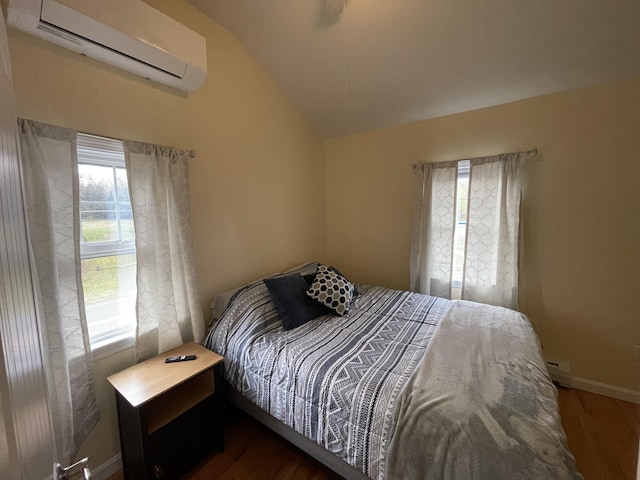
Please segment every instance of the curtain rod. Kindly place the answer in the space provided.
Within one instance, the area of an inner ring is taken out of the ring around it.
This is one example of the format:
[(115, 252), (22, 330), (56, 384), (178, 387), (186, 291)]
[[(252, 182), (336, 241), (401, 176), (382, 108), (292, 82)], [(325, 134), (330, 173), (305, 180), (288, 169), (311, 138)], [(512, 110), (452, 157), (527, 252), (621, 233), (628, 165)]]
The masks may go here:
[[(83, 131), (79, 131), (77, 132), (82, 134), (96, 137), (100, 137), (121, 142), (128, 141), (134, 141), (132, 140), (123, 139), (100, 134)], [(196, 152), (194, 149), (188, 150), (180, 149), (176, 147), (167, 147), (168, 148), (174, 148), (175, 150), (179, 150), (183, 152), (187, 153), (190, 158), (196, 158)], [(147, 142), (136, 141), (142, 143), (146, 143), (152, 145)], [(165, 147), (167, 146), (163, 146), (161, 147)]]
[[(504, 153), (502, 154), (484, 156), (482, 157), (470, 158), (455, 160), (452, 162), (467, 161), (477, 159), (483, 159), (488, 158), (499, 155), (520, 154), (525, 154), (531, 157), (535, 156), (538, 152), (537, 148), (534, 148), (524, 151)], [(412, 170), (417, 168), (425, 163), (430, 163), (428, 162), (421, 163), (412, 163)], [(437, 161), (433, 163), (438, 163)]]
[[(95, 137), (108, 139), (121, 142), (128, 141), (135, 141), (133, 140), (128, 140), (112, 137), (110, 136), (72, 129), (67, 127), (58, 126), (34, 120), (18, 117), (17, 120), (20, 121), (32, 122), (36, 124), (44, 125), (48, 125), (52, 127), (58, 128), (62, 128), (73, 132)], [(176, 147), (171, 147), (160, 145), (156, 145), (164, 148), (171, 148), (182, 152), (186, 154), (191, 158), (196, 158), (196, 152), (194, 149), (188, 150), (181, 149)], [(145, 144), (150, 145), (154, 145), (147, 142), (136, 141), (136, 142)]]

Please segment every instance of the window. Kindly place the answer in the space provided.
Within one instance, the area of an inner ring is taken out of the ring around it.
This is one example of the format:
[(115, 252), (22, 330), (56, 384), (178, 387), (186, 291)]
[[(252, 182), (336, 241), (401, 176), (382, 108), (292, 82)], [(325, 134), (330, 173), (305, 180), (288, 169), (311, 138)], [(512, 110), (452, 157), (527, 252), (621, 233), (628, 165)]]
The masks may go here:
[(81, 235), (80, 241), (81, 255), (81, 271), (87, 320), (92, 350), (133, 336), (135, 327), (136, 279), (135, 231), (129, 194), (122, 141), (78, 133), (77, 141)]
[(431, 295), (473, 301), (516, 309), (518, 304), (518, 243), (523, 165), (528, 152), (515, 152), (460, 161), (421, 164), (418, 171), (421, 183), (416, 197), (412, 235), (410, 274), (412, 290)]
[[(469, 160), (458, 161), (457, 172), (456, 199), (454, 239), (452, 266), (452, 289), (461, 289), (463, 282), (466, 245), (469, 182), (470, 164)], [(459, 292), (453, 291), (453, 297), (459, 297)]]

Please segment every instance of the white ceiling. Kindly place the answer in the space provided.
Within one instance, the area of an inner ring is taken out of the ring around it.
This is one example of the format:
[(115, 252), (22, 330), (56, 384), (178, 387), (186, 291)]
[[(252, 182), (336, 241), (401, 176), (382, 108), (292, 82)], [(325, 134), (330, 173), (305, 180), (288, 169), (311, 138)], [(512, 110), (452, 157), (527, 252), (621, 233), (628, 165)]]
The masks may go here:
[(229, 30), (254, 54), (298, 107), (326, 138), (441, 116), (593, 84), (640, 75), (640, 0), (188, 0)]

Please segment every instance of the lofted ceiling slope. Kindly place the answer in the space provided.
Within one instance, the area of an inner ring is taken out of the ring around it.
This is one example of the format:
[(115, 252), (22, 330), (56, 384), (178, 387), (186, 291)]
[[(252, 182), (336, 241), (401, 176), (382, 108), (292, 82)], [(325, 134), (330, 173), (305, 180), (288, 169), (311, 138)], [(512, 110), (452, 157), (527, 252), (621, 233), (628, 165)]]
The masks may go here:
[(594, 84), (640, 75), (640, 1), (636, 0), (188, 0), (235, 35), (275, 79), (283, 90), (325, 138), (329, 138), (461, 112)]

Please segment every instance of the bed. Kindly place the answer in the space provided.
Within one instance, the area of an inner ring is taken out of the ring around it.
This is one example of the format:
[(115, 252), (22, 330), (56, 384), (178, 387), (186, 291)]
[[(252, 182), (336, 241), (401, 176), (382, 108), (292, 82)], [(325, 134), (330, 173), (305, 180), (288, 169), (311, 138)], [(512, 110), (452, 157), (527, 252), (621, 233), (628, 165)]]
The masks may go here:
[(538, 339), (528, 319), (520, 313), (503, 308), (366, 285), (352, 285), (337, 269), (329, 268), (352, 289), (346, 292), (347, 311), (337, 312), (331, 298), (315, 298), (324, 308), (306, 316), (309, 298), (298, 298), (314, 288), (328, 267), (314, 262), (277, 276), (248, 284), (222, 300), (224, 307), (202, 343), (224, 357), (223, 377), (228, 386), (228, 398), (234, 403), (343, 476), (350, 479), (581, 479), (567, 446), (558, 411), (557, 394), (542, 360)]

